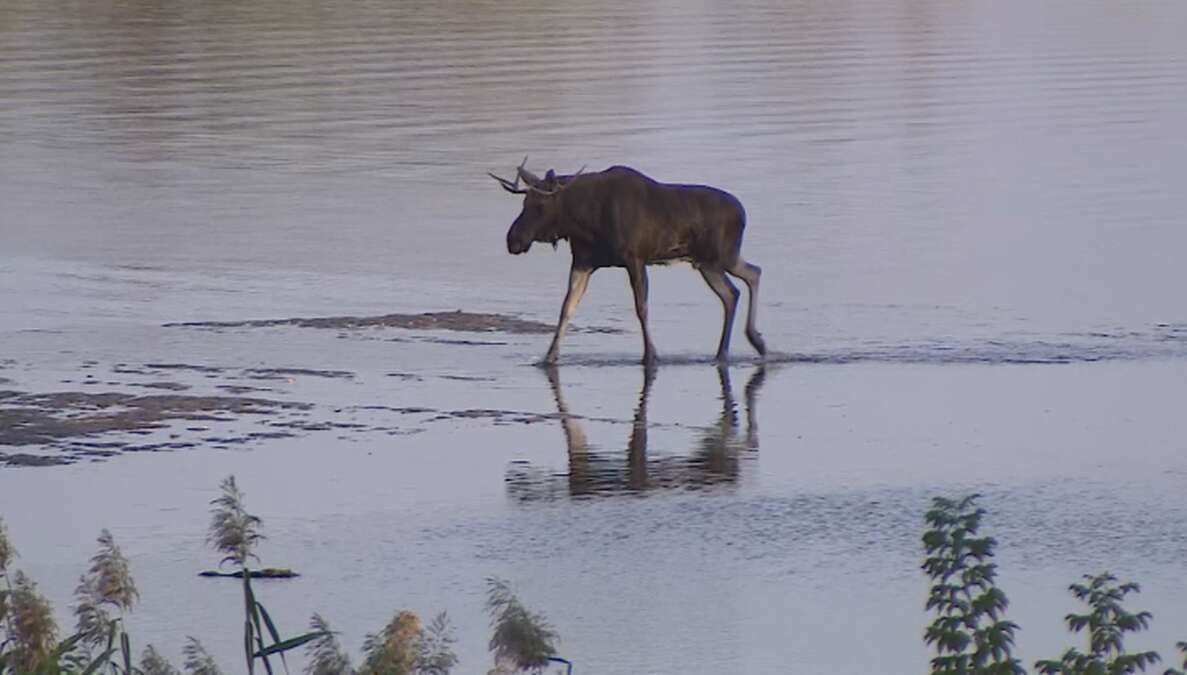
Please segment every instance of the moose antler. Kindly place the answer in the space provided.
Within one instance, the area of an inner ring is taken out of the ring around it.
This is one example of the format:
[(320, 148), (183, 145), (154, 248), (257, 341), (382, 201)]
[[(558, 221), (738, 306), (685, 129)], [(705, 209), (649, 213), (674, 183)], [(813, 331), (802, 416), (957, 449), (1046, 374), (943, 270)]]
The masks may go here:
[[(544, 181), (525, 168), (527, 160), (526, 155), (523, 161), (517, 168), (515, 181), (513, 182), (489, 172), (490, 176), (500, 183), (505, 190), (514, 194), (525, 194), (530, 191), (542, 195), (549, 196), (557, 194), (571, 184), (572, 180), (582, 174), (586, 167), (584, 166), (575, 174), (567, 179), (563, 184), (558, 181), (556, 187), (552, 189), (547, 189), (540, 186)], [(522, 179), (526, 187), (520, 187), (518, 182)]]
[(546, 189), (539, 186), (539, 184), (544, 182), (537, 179), (537, 184), (534, 185), (529, 183), (528, 189), (539, 194), (549, 196), (555, 195), (567, 188), (572, 184), (573, 180), (582, 174), (586, 168), (584, 165), (578, 172), (567, 178), (562, 183), (558, 177), (554, 189)]
[(529, 188), (519, 188), (519, 181), (527, 161), (527, 155), (517, 170), (516, 180), (513, 182), (498, 176), (490, 172), (487, 174), (500, 183), (503, 188), (507, 191), (514, 194), (526, 194)]

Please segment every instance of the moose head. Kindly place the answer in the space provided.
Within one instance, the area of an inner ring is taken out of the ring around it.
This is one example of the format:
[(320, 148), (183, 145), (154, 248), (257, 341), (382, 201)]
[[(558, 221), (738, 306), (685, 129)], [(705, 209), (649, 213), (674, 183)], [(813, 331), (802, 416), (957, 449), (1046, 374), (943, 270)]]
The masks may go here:
[[(510, 253), (519, 254), (528, 251), (533, 242), (538, 241), (555, 244), (561, 238), (560, 221), (561, 212), (559, 195), (581, 173), (561, 179), (550, 168), (542, 179), (525, 168), (527, 157), (517, 168), (515, 181), (510, 181), (488, 172), (507, 192), (524, 195), (523, 209), (507, 233), (507, 248)], [(520, 186), (521, 179), (524, 185)]]

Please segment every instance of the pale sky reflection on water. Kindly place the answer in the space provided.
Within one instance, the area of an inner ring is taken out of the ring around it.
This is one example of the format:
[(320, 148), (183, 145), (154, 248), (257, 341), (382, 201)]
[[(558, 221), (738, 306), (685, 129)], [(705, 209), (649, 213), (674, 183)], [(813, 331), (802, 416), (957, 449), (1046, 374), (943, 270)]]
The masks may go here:
[[(529, 424), (367, 417), (408, 434), (317, 433), (249, 446), (121, 456), (64, 468), (0, 470), (0, 508), (28, 567), (62, 613), (99, 528), (109, 526), (128, 551), (145, 600), (129, 625), (176, 660), (183, 635), (197, 632), (227, 667), (237, 662), (234, 591), (190, 577), (214, 559), (202, 542), (206, 505), (219, 479), (234, 471), (268, 526), (267, 560), (301, 568), (299, 592), (268, 586), (268, 604), (295, 631), (314, 610), (330, 619), (354, 651), (401, 606), (455, 617), (464, 673), (487, 665), (481, 578), (503, 574), (555, 622), (580, 673), (867, 673), (873, 660), (898, 673), (924, 669), (918, 529), (929, 496), (954, 489), (984, 490), (1026, 659), (1055, 656), (1072, 643), (1059, 619), (1074, 607), (1063, 589), (1081, 574), (1107, 568), (1144, 584), (1136, 606), (1155, 611), (1154, 629), (1131, 647), (1168, 650), (1184, 633), (1183, 443), (1177, 402), (1184, 397), (1187, 175), (1187, 8), (1178, 3), (889, 2), (607, 3), (552, 5), (524, 2), (294, 4), (280, 1), (81, 4), (0, 2), (0, 376), (22, 392), (73, 388), (85, 361), (114, 386), (116, 365), (177, 362), (225, 368), (219, 377), (176, 376), (202, 394), (248, 368), (277, 367), (348, 370), (352, 379), (295, 378), (267, 395), (316, 403), (315, 420), (356, 421), (340, 408), (383, 405), (581, 415)], [(764, 268), (760, 325), (779, 359), (746, 397), (757, 370), (747, 362), (730, 369), (729, 389), (705, 361), (716, 343), (719, 304), (693, 271), (678, 266), (652, 274), (652, 324), (664, 367), (645, 391), (624, 274), (599, 272), (575, 322), (623, 329), (623, 334), (571, 334), (557, 384), (528, 365), (547, 348), (544, 336), (479, 336), (502, 345), (451, 345), (391, 332), (338, 335), (302, 329), (203, 331), (161, 328), (164, 323), (466, 309), (554, 320), (568, 263), (566, 250), (510, 258), (502, 239), (519, 206), (485, 175), (509, 170), (527, 154), (537, 170), (631, 164), (663, 180), (717, 184), (740, 196), (750, 217), (743, 251)]]

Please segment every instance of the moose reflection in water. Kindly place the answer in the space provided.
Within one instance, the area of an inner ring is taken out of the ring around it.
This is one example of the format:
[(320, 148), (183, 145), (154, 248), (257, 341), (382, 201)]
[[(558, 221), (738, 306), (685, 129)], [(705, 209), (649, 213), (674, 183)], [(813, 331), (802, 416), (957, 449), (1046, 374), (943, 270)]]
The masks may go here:
[(758, 449), (756, 400), (767, 374), (766, 366), (759, 366), (750, 376), (744, 389), (745, 429), (739, 429), (739, 416), (728, 368), (720, 366), (716, 369), (720, 384), (721, 411), (717, 418), (704, 428), (690, 453), (648, 456), (648, 404), (656, 369), (643, 368), (643, 381), (624, 455), (621, 451), (598, 450), (589, 442), (582, 420), (596, 421), (574, 413), (565, 400), (558, 370), (550, 367), (545, 371), (555, 399), (567, 449), (568, 473), (556, 473), (524, 463), (514, 463), (507, 474), (508, 491), (515, 498), (524, 501), (559, 498), (563, 496), (584, 497), (642, 492), (655, 489), (692, 488), (735, 483), (740, 475), (742, 462)]

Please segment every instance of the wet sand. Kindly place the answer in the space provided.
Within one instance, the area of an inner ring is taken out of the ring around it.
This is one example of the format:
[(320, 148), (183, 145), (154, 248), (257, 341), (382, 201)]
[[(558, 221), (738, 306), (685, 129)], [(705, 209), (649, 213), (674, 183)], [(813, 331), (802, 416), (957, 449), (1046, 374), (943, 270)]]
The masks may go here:
[[(484, 419), (495, 425), (538, 423), (555, 419), (557, 415), (489, 408), (447, 409), (419, 406), (394, 407), (377, 403), (342, 407), (242, 395), (279, 391), (277, 387), (241, 383), (248, 380), (290, 385), (301, 379), (356, 380), (356, 373), (345, 370), (292, 367), (261, 367), (239, 368), (180, 362), (117, 363), (109, 365), (87, 359), (78, 364), (75, 377), (58, 382), (86, 386), (86, 390), (43, 392), (0, 390), (0, 463), (15, 466), (47, 466), (107, 458), (124, 452), (156, 452), (207, 447), (222, 448), (318, 431), (383, 432), (389, 435), (420, 433), (426, 424), (459, 419)], [(404, 330), (420, 329), (416, 337), (427, 343), (457, 346), (500, 345), (506, 342), (434, 339), (431, 331), (490, 332), (537, 335), (544, 324), (495, 314), (476, 314), (457, 311), (416, 315), (169, 324), (164, 327), (242, 328), (285, 327), (335, 328), (342, 330), (403, 328), (385, 333), (387, 342), (409, 339)], [(235, 396), (184, 394), (137, 395), (128, 389), (150, 389), (180, 392), (197, 388), (218, 390)], [(494, 382), (494, 377), (444, 373), (426, 376), (454, 382)], [(354, 421), (359, 414), (371, 417), (412, 417), (413, 421), (384, 426)], [(422, 382), (426, 374), (387, 373), (383, 376)], [(217, 424), (221, 433), (213, 433), (212, 424)], [(144, 436), (156, 436), (152, 442), (145, 442)], [(8, 365), (22, 365), (13, 359)]]
[[(428, 330), (443, 330), (461, 332), (497, 332), (515, 334), (530, 334), (551, 333), (556, 325), (500, 314), (467, 312), (457, 310), (450, 312), (429, 312), (417, 314), (392, 314), (370, 317), (352, 316), (226, 321), (186, 322), (163, 324), (168, 327), (203, 328), (209, 329), (226, 328), (252, 328), (278, 326), (294, 326), (325, 329), (350, 330), (373, 328), (394, 328)], [(620, 329), (605, 327), (583, 328), (577, 324), (569, 328), (574, 332), (621, 333)]]

